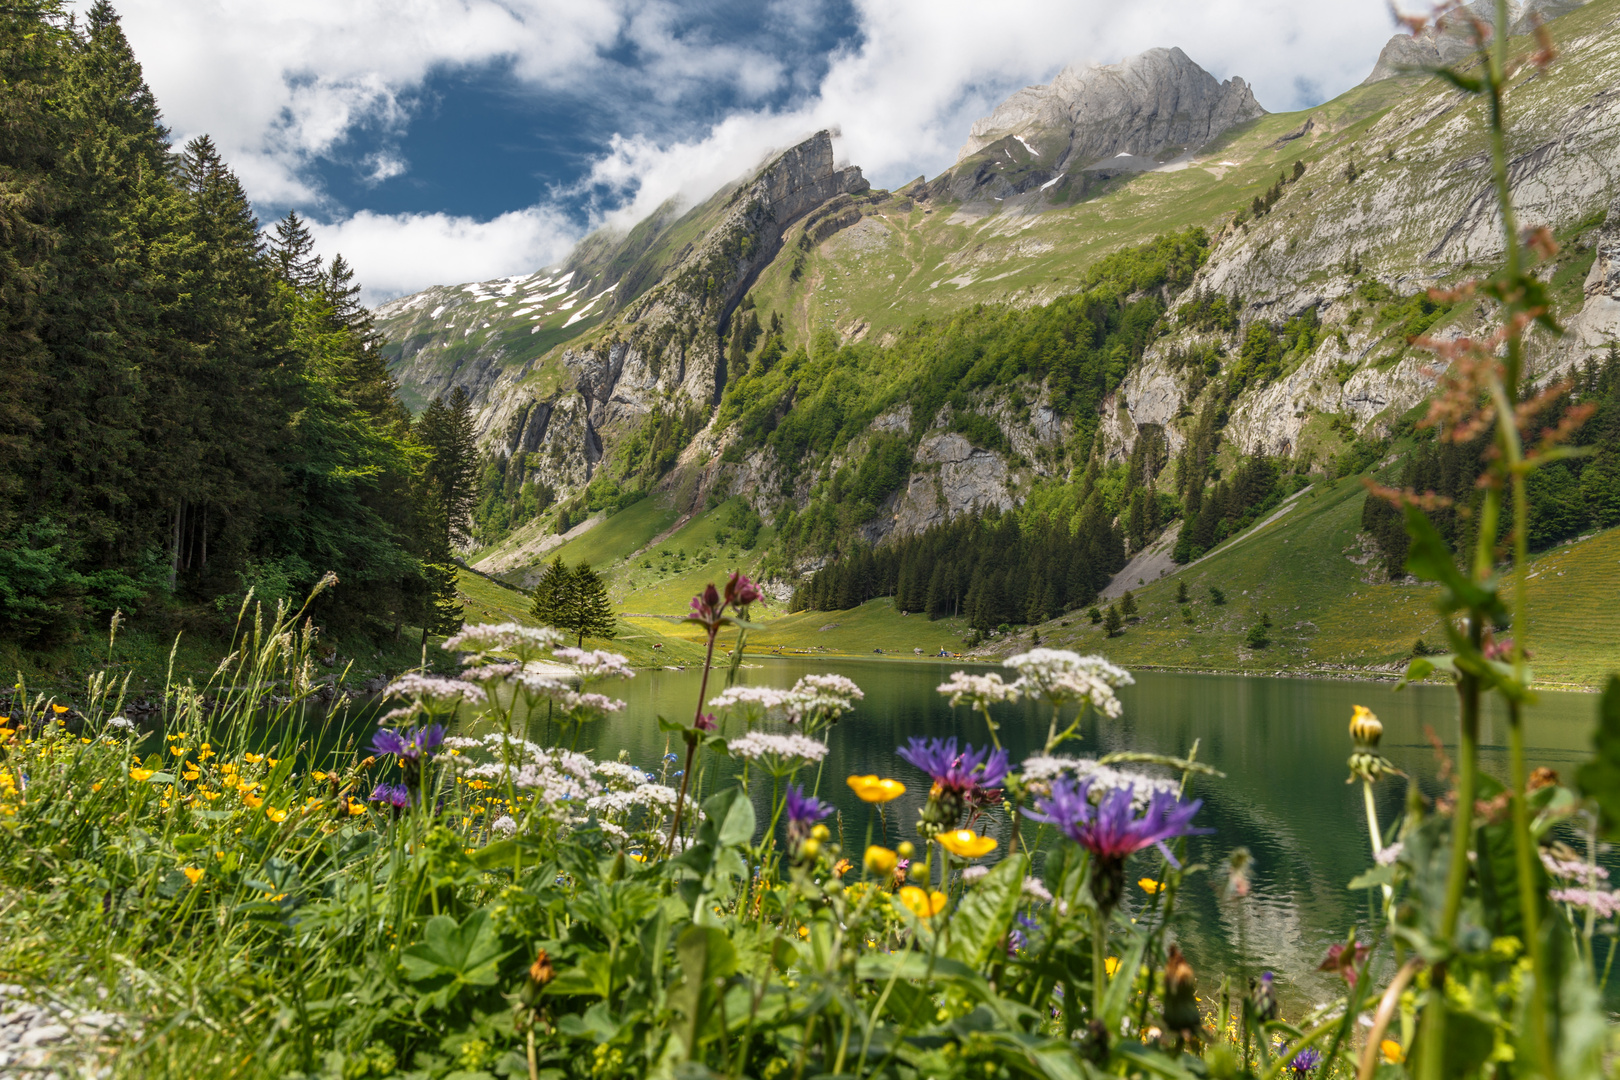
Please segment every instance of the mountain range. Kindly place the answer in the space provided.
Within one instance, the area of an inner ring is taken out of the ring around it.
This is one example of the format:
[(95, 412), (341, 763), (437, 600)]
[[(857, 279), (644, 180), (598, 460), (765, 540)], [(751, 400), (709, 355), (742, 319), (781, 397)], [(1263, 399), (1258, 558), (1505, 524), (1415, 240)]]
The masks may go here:
[[(1093, 459), (1102, 467), (1133, 461), (1145, 432), (1161, 461), (1151, 480), (1161, 494), (1175, 490), (1167, 462), (1183, 451), (1221, 382), (1220, 443), (1228, 465), (1256, 452), (1320, 470), (1360, 441), (1385, 435), (1433, 390), (1432, 356), (1408, 344), (1414, 330), (1444, 339), (1473, 333), (1491, 319), (1488, 303), (1429, 304), (1427, 291), (1488, 271), (1502, 251), (1480, 103), (1415, 68), (1461, 57), (1467, 16), (1492, 7), (1483, 0), (1420, 37), (1395, 36), (1365, 83), (1311, 110), (1268, 114), (1241, 78), (1217, 81), (1180, 49), (1153, 49), (1115, 64), (1073, 67), (1015, 94), (973, 125), (950, 169), (889, 191), (872, 189), (857, 166), (839, 164), (832, 135), (818, 131), (695, 207), (668, 205), (624, 234), (593, 234), (563, 264), (520, 277), (430, 289), (386, 304), (375, 313), (403, 399), (417, 408), (459, 386), (473, 399), (480, 442), (511, 507), (470, 555), (477, 567), (524, 582), (547, 553), (641, 496), (654, 495), (682, 522), (730, 501), (777, 525), (831, 499), (841, 469), (858, 470), (892, 438), (905, 441), (904, 466), (865, 519), (764, 562), (785, 590), (850, 542), (879, 545), (969, 513), (1022, 506), (1036, 491), (1074, 481)], [(1532, 357), (1541, 380), (1599, 355), (1620, 332), (1620, 0), (1531, 0), (1512, 9), (1514, 34), (1547, 20), (1562, 53), (1553, 66), (1521, 74), (1511, 96), (1511, 184), (1522, 223), (1550, 228), (1563, 250), (1543, 267), (1568, 333), (1534, 339)], [(1161, 313), (1139, 344), (1123, 348), (1093, 408), (1039, 376), (980, 379), (942, 405), (918, 389), (918, 342), (980, 312), (1034, 312), (1097, 287), (1105, 268), (1168, 237), (1199, 237), (1196, 266), (1116, 297), (1121, 307), (1150, 294)], [(808, 403), (834, 383), (848, 388), (836, 435), (793, 442), (781, 430), (812, 422)], [(1237, 378), (1259, 327), (1274, 353), (1262, 372)]]

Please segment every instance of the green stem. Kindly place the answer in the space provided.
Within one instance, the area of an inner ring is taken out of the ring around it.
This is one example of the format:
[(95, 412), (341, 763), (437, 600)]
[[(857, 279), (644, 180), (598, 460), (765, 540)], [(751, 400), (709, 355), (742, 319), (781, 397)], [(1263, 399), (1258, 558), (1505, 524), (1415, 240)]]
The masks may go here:
[(1103, 1004), (1107, 980), (1104, 955), (1106, 948), (1106, 915), (1099, 907), (1094, 909), (1093, 922), (1094, 926), (1093, 957), (1093, 995), (1092, 1018), (1098, 1020), (1102, 1020)]

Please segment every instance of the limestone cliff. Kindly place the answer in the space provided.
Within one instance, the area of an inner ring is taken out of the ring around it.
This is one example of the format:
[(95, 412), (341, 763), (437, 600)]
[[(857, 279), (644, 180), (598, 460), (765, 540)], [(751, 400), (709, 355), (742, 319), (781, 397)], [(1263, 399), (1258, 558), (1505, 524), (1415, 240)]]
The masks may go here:
[(956, 198), (1001, 198), (1049, 183), (1068, 172), (1118, 157), (1133, 158), (1133, 171), (1151, 167), (1160, 159), (1200, 147), (1237, 124), (1266, 114), (1241, 77), (1219, 82), (1178, 48), (1154, 48), (1116, 64), (1066, 68), (1049, 84), (1024, 88), (974, 124), (944, 187)]

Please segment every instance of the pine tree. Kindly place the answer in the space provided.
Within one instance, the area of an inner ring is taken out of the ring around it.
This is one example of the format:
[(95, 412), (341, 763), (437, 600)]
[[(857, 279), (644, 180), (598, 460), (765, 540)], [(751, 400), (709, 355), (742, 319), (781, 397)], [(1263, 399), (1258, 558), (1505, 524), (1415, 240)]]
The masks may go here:
[(581, 561), (573, 570), (573, 586), (577, 611), (566, 627), (577, 636), (577, 645), (582, 648), (584, 638), (588, 636), (612, 640), (617, 635), (617, 619), (612, 608), (605, 581), (587, 562)]
[(313, 289), (321, 282), (321, 257), (313, 253), (314, 241), (306, 225), (295, 210), (289, 210), (285, 217), (274, 225), (274, 237), (270, 243), (271, 253), (281, 279), (295, 289), (302, 291)]
[(578, 605), (575, 599), (575, 578), (559, 555), (549, 564), (536, 585), (532, 594), (531, 614), (539, 623), (561, 629), (566, 628), (572, 614)]
[(1110, 638), (1118, 636), (1123, 632), (1123, 619), (1116, 605), (1110, 605), (1107, 609), (1104, 620), (1105, 635)]
[(1176, 601), (1179, 604), (1187, 604), (1189, 600), (1189, 594), (1185, 580), (1178, 580), (1177, 588)]
[(1127, 589), (1122, 596), (1120, 603), (1120, 609), (1122, 614), (1127, 617), (1133, 617), (1137, 615), (1138, 611), (1137, 603), (1132, 592)]
[(429, 405), (417, 424), (418, 441), (429, 450), (430, 458), (424, 474), (445, 524), (452, 544), (465, 544), (471, 541), (472, 515), (478, 499), (478, 465), (470, 399), (465, 390), (458, 385), (447, 399), (442, 395)]

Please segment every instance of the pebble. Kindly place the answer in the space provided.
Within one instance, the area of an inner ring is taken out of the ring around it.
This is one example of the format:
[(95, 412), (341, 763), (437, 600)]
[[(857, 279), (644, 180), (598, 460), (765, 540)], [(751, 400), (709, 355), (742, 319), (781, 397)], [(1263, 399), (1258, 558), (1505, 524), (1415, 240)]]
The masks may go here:
[(111, 1073), (97, 1051), (103, 1040), (123, 1029), (123, 1019), (116, 1014), (96, 1009), (77, 1009), (65, 1003), (39, 1000), (20, 985), (0, 983), (0, 1080), (66, 1080), (71, 1076), (97, 1076)]

